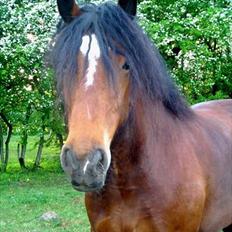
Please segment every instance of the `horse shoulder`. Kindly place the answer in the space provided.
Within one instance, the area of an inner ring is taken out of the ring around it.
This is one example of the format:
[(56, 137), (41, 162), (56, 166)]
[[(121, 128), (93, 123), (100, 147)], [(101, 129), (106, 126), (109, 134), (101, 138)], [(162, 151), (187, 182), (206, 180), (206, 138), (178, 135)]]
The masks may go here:
[(232, 100), (218, 100), (198, 104), (193, 106), (193, 109), (198, 117), (197, 130), (200, 131), (201, 136), (198, 136), (199, 148), (198, 156), (202, 166), (205, 171), (205, 174), (208, 184), (207, 196), (204, 216), (202, 220), (201, 227), (202, 231), (216, 231), (221, 229), (225, 225), (231, 224), (232, 206), (232, 153)]

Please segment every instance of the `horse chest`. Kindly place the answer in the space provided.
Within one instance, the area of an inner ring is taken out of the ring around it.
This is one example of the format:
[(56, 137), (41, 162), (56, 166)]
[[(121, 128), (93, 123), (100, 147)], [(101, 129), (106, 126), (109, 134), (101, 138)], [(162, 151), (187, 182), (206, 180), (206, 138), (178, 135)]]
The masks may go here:
[(121, 210), (115, 209), (115, 211), (114, 212), (102, 214), (94, 223), (94, 227), (96, 232), (105, 232), (109, 231), (114, 232), (150, 232), (154, 231), (151, 219), (149, 218), (142, 218), (143, 216), (138, 212), (132, 210), (134, 209), (127, 209)]
[(185, 187), (190, 190), (188, 195), (185, 190), (179, 191), (178, 195), (182, 201), (178, 201), (175, 196), (175, 191), (171, 191), (167, 193), (163, 191), (154, 191), (153, 195), (148, 191), (141, 191), (134, 189), (130, 191), (122, 191), (116, 190), (112, 192), (107, 192), (100, 194), (90, 193), (86, 194), (86, 206), (93, 232), (165, 232), (185, 232), (183, 231), (193, 232), (198, 231), (202, 209), (202, 204), (201, 187), (193, 186), (188, 186)]
[(156, 231), (154, 227), (151, 215), (142, 209), (144, 203), (139, 201), (131, 203), (133, 202), (126, 203), (120, 200), (116, 200), (114, 203), (110, 202), (102, 202), (102, 204), (96, 204), (95, 206), (91, 205), (96, 208), (88, 208), (88, 212), (90, 221), (94, 232), (109, 232), (107, 231), (114, 232), (152, 232)]

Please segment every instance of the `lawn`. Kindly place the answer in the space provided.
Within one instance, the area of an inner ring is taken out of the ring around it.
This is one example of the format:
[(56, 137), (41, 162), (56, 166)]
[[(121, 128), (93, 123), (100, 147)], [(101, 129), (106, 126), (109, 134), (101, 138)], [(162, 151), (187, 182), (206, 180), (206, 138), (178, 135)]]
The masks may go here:
[[(74, 190), (73, 190), (66, 177), (62, 171), (59, 164), (59, 150), (55, 146), (45, 147), (44, 154), (40, 169), (35, 171), (29, 170), (20, 171), (15, 152), (17, 137), (14, 137), (11, 145), (11, 156), (8, 169), (6, 173), (0, 173), (0, 231), (15, 232), (47, 232), (58, 231), (83, 232), (90, 231), (87, 217), (84, 205), (84, 195)], [(29, 143), (27, 157), (29, 167), (33, 160), (36, 150), (33, 144), (36, 140), (36, 137), (31, 137)], [(55, 219), (48, 221), (41, 219), (41, 217), (44, 213), (54, 211), (58, 215)]]

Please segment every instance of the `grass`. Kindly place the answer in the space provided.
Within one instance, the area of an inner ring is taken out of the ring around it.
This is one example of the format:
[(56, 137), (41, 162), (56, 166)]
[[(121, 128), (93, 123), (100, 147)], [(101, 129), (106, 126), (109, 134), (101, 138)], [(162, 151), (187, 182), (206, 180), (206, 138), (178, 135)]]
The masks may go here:
[[(59, 162), (59, 155), (60, 151), (58, 147), (54, 144), (50, 144), (49, 146), (44, 145), (43, 152), (42, 160), (41, 165), (46, 169), (50, 169), (48, 170), (54, 169), (55, 172), (60, 167)], [(12, 170), (14, 169), (15, 171), (20, 169), (17, 156), (17, 145), (20, 140), (20, 136), (15, 135), (11, 137), (10, 148), (10, 153), (8, 169)], [(30, 136), (28, 139), (26, 157), (26, 165), (28, 166), (32, 166), (34, 162), (36, 156), (37, 148), (37, 144), (39, 140), (39, 137), (35, 136)]]
[[(56, 231), (85, 232), (90, 230), (86, 212), (84, 205), (84, 195), (72, 189), (72, 188), (65, 175), (62, 171), (59, 164), (59, 151), (55, 146), (47, 147), (44, 150), (43, 159), (41, 165), (43, 167), (35, 171), (27, 170), (21, 171), (18, 164), (16, 155), (17, 137), (14, 135), (11, 145), (11, 155), (8, 168), (6, 173), (0, 173), (0, 231), (15, 232), (51, 232)], [(37, 138), (35, 137), (31, 137), (28, 145), (27, 158), (27, 163), (28, 165), (32, 164), (36, 153), (36, 149), (33, 145)], [(58, 216), (56, 219), (48, 221), (41, 220), (41, 216), (48, 211), (54, 211)]]

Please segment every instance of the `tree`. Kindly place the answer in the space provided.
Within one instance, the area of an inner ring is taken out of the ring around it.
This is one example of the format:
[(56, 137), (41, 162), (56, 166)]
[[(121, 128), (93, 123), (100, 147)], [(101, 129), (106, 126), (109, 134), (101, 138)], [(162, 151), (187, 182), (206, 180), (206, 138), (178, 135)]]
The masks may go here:
[[(0, 111), (0, 116), (4, 123), (6, 124), (7, 128), (7, 134), (5, 142), (5, 152), (4, 154), (3, 145), (3, 138), (1, 134), (1, 157), (2, 165), (1, 170), (4, 172), (6, 169), (8, 163), (9, 157), (9, 145), (12, 134), (13, 127), (12, 125), (6, 117), (4, 113), (2, 112), (4, 111)], [(2, 131), (2, 128), (1, 129)]]
[[(1, 166), (3, 165), (4, 161), (4, 157), (3, 150), (4, 152), (3, 145), (4, 147), (3, 142), (4, 144), (3, 135), (3, 131), (1, 123), (0, 126), (0, 158)], [(1, 170), (3, 168), (0, 168), (0, 169)]]
[(156, 0), (147, 0), (140, 3), (141, 20), (141, 24), (149, 34), (154, 43), (158, 46), (168, 65), (175, 79), (185, 94), (191, 102), (201, 101), (207, 99), (232, 97), (232, 82), (230, 70), (232, 70), (231, 42), (232, 36), (231, 30), (232, 26), (232, 5), (231, 1), (225, 0), (202, 0), (204, 1), (195, 0), (191, 1), (187, 0), (178, 0), (180, 1), (166, 0), (161, 2)]
[(52, 36), (55, 32), (58, 20), (56, 6), (56, 2), (52, 1), (10, 0), (11, 1), (2, 0), (0, 3), (0, 15), (1, 19), (0, 30), (0, 87), (0, 112), (4, 112), (5, 122), (10, 122), (14, 127), (14, 131), (22, 136), (19, 142), (19, 161), (21, 166), (25, 168), (25, 157), (28, 134), (42, 134), (39, 139), (39, 153), (41, 154), (44, 141), (44, 134), (50, 130), (53, 131), (54, 125), (50, 125), (53, 118), (50, 117), (54, 109), (55, 95), (53, 85), (53, 76), (50, 70), (44, 65), (45, 55), (47, 53)]

